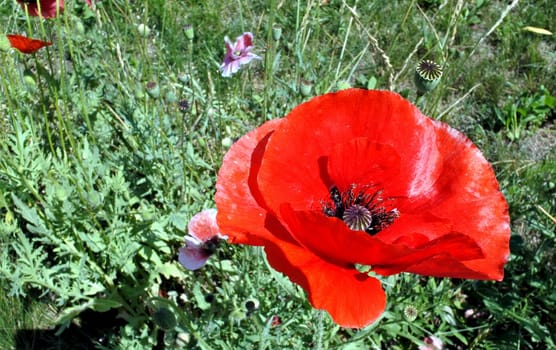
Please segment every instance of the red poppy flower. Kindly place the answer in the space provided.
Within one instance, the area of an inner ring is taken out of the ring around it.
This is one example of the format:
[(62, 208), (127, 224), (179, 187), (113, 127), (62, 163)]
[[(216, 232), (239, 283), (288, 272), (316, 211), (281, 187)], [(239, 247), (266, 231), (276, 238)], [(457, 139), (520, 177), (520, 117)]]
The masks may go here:
[(18, 2), (24, 10), (27, 10), (30, 16), (41, 16), (45, 18), (53, 18), (57, 16), (58, 10), (61, 14), (64, 8), (64, 4), (63, 0), (18, 0)]
[[(53, 18), (57, 16), (59, 6), (59, 13), (62, 13), (64, 6), (64, 0), (17, 0), (17, 1), (25, 11), (26, 7), (29, 15), (34, 16), (41, 16), (45, 18)], [(89, 7), (92, 7), (92, 3), (91, 0), (85, 0)]]
[(52, 42), (46, 42), (41, 40), (33, 39), (28, 38), (24, 36), (14, 34), (10, 34), (6, 36), (9, 40), (12, 47), (18, 50), (23, 53), (27, 54), (31, 54), (46, 46), (52, 45)]
[(431, 276), (502, 280), (503, 267), (509, 256), (509, 219), (507, 205), (490, 166), (476, 146), (462, 134), (443, 123), (425, 117), (410, 103), (393, 92), (350, 89), (317, 97), (297, 107), (285, 118), (270, 121), (242, 137), (227, 153), (218, 175), (216, 201), (218, 226), (232, 243), (264, 246), (269, 264), (306, 290), (310, 302), (315, 308), (327, 310), (336, 323), (345, 327), (361, 328), (376, 320), (386, 307), (386, 297), (379, 280), (356, 270), (356, 264), (368, 265), (374, 273), (386, 276), (402, 272), (408, 272)]

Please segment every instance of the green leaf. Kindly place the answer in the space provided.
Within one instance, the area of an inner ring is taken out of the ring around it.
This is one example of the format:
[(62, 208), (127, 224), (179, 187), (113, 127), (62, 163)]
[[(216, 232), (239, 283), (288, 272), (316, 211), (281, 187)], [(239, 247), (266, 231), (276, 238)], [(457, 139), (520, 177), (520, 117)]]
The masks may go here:
[(206, 301), (205, 296), (201, 290), (200, 285), (196, 284), (193, 289), (193, 295), (196, 301), (198, 307), (202, 310), (207, 310), (212, 306)]
[(22, 216), (26, 221), (33, 225), (38, 227), (42, 227), (42, 221), (37, 213), (36, 208), (30, 208), (19, 199), (16, 195), (12, 193), (11, 195), (14, 203), (18, 210), (17, 210)]
[(94, 298), (92, 301), (92, 305), (89, 307), (92, 309), (99, 312), (105, 312), (111, 309), (120, 307), (122, 305), (120, 301), (115, 300), (107, 298)]
[(178, 266), (175, 262), (164, 262), (166, 263), (159, 264), (157, 267), (157, 271), (161, 274), (166, 278), (168, 279), (172, 277), (178, 278), (181, 279), (185, 278), (185, 274), (183, 269)]

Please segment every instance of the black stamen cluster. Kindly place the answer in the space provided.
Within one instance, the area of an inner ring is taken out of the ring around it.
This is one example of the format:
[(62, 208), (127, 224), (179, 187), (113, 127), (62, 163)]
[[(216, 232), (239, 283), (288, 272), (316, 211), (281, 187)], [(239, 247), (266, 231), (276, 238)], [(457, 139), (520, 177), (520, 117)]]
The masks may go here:
[(343, 220), (345, 210), (354, 205), (359, 205), (368, 209), (372, 216), (371, 224), (364, 230), (373, 236), (393, 223), (395, 219), (399, 217), (399, 213), (397, 209), (387, 210), (384, 206), (384, 201), (381, 196), (381, 191), (375, 191), (371, 193), (363, 191), (355, 192), (355, 186), (350, 187), (347, 191), (342, 192), (334, 185), (330, 190), (330, 202), (326, 202), (322, 204), (323, 213), (327, 216), (332, 217), (336, 217)]

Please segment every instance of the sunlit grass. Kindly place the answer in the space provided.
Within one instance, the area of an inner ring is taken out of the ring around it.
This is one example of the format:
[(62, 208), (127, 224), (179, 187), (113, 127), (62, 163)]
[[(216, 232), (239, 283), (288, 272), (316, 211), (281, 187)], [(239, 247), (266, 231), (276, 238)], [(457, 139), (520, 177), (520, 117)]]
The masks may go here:
[[(92, 10), (81, 1), (70, 1), (62, 17), (43, 21), (26, 17), (14, 1), (0, 7), (4, 33), (18, 33), (54, 41), (54, 45), (27, 57), (11, 50), (0, 51), (0, 279), (0, 348), (14, 349), (17, 335), (27, 329), (56, 329), (54, 313), (64, 325), (88, 323), (88, 316), (78, 315), (89, 308), (113, 317), (104, 338), (87, 329), (95, 346), (130, 348), (172, 347), (237, 349), (254, 348), (416, 349), (424, 337), (436, 333), (451, 348), (458, 346), (468, 349), (511, 348), (532, 349), (554, 345), (555, 269), (554, 224), (546, 213), (555, 216), (555, 110), (550, 98), (556, 93), (555, 38), (523, 29), (528, 25), (553, 31), (555, 10), (549, 1), (522, 1), (503, 16), (507, 1), (252, 1), (179, 2), (114, 0), (98, 2)], [(311, 310), (302, 291), (266, 265), (261, 249), (224, 245), (204, 269), (192, 274), (176, 264), (177, 248), (182, 244), (188, 219), (202, 208), (212, 207), (216, 174), (229, 143), (268, 119), (280, 117), (307, 98), (347, 86), (395, 90), (419, 106), (426, 114), (442, 120), (466, 133), (490, 159), (510, 206), (512, 221), (512, 254), (504, 283), (469, 282), (404, 275), (384, 279), (390, 302), (382, 320), (362, 332), (337, 327), (325, 314)], [(251, 63), (227, 80), (218, 71), (224, 54), (224, 35), (233, 39), (245, 31), (254, 33), (255, 53), (265, 58)], [(424, 58), (443, 65), (443, 79), (435, 89), (421, 97), (413, 85), (415, 65)], [(161, 306), (161, 295), (180, 323), (167, 332), (156, 326), (152, 316)], [(259, 308), (248, 314), (244, 303), (255, 298)], [(419, 312), (409, 321), (404, 311), (410, 306)], [(191, 41), (183, 30), (189, 25), (195, 33)], [(274, 27), (281, 27), (280, 39), (272, 35)]]

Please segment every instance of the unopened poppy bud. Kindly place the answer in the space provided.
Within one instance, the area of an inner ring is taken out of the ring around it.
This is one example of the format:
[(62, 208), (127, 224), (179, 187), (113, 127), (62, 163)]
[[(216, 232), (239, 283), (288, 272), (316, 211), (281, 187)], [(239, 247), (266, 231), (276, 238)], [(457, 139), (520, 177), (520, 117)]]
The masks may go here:
[(226, 137), (222, 139), (221, 143), (224, 148), (229, 148), (233, 145), (233, 141), (230, 137)]
[(192, 25), (186, 24), (183, 28), (185, 35), (188, 40), (193, 40), (194, 38), (194, 30)]
[(313, 85), (312, 83), (306, 80), (301, 80), (300, 87), (300, 92), (302, 96), (307, 97), (311, 96), (312, 89)]
[(138, 99), (143, 99), (145, 96), (143, 87), (139, 86), (138, 85), (135, 89), (135, 97)]
[(280, 316), (276, 315), (273, 315), (270, 322), (272, 327), (276, 327), (280, 325), (281, 325), (282, 322)]
[(0, 50), (5, 51), (9, 51), (11, 47), (11, 46), (10, 42), (6, 36), (2, 35), (0, 35)]
[(433, 61), (429, 60), (423, 60), (416, 66), (414, 77), (414, 81), (419, 93), (423, 94), (427, 92), (431, 91), (437, 86), (441, 79), (442, 75), (442, 67)]
[(237, 309), (235, 310), (229, 314), (229, 318), (234, 321), (238, 322), (244, 320), (246, 317), (246, 315), (244, 311), (240, 309)]
[(180, 73), (182, 74), (179, 74), (177, 78), (178, 78), (179, 81), (185, 84), (189, 82), (189, 74), (185, 73)]
[(164, 330), (170, 330), (176, 327), (177, 323), (176, 317), (173, 312), (169, 309), (165, 307), (161, 307), (157, 309), (153, 315), (153, 319), (156, 325), (160, 328)]
[(36, 87), (36, 83), (34, 79), (31, 75), (25, 75), (23, 78), (23, 79), (25, 83), (29, 88), (34, 89)]
[(160, 89), (157, 83), (155, 82), (148, 82), (146, 86), (148, 94), (152, 97), (154, 98), (158, 98), (160, 95)]
[(273, 38), (275, 41), (279, 41), (281, 37), (282, 33), (282, 29), (280, 25), (274, 24), (272, 27), (272, 34)]
[(138, 32), (141, 36), (146, 37), (150, 34), (150, 29), (147, 25), (140, 23), (137, 27)]
[(167, 91), (164, 97), (164, 98), (167, 103), (175, 103), (177, 101), (177, 97), (175, 93), (172, 91)]
[(74, 20), (74, 27), (76, 32), (80, 34), (84, 34), (85, 32), (85, 28), (83, 23), (80, 19), (76, 17)]

